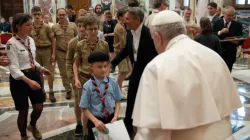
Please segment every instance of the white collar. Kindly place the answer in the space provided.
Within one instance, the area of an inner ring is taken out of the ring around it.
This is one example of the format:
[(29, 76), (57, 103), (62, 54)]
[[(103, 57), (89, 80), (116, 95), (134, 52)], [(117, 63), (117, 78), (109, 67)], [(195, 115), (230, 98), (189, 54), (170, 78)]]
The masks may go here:
[(143, 24), (142, 24), (134, 31), (135, 30), (131, 30), (131, 32), (133, 35), (137, 35), (135, 34), (141, 33), (142, 28)]
[[(225, 25), (226, 21), (223, 17), (223, 19)], [(228, 22), (228, 24), (232, 23), (230, 22), (232, 21)]]
[(180, 34), (182, 35), (179, 35), (174, 38), (170, 40), (165, 50), (165, 51), (172, 47), (172, 45), (173, 45), (177, 42), (185, 38), (188, 38), (188, 36), (184, 34)]

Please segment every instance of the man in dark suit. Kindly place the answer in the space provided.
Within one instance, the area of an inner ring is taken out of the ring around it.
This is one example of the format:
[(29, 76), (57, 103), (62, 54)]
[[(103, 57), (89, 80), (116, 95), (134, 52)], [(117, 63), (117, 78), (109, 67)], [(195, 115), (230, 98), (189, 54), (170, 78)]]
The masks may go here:
[(74, 11), (72, 6), (71, 5), (67, 5), (65, 8), (66, 12), (68, 15), (68, 21), (71, 22), (76, 22), (76, 15), (75, 11)]
[(216, 12), (217, 14), (217, 4), (214, 2), (210, 2), (207, 7), (209, 15), (208, 16), (208, 17), (213, 25), (216, 21), (222, 19), (218, 16), (217, 16)]
[(129, 80), (129, 84), (127, 102), (127, 106), (126, 115), (124, 121), (125, 124), (128, 131), (131, 136), (133, 136), (134, 132), (132, 122), (133, 124), (132, 116), (134, 105), (135, 100), (140, 79), (144, 69), (149, 62), (158, 54), (154, 46), (154, 43), (151, 37), (150, 30), (144, 25), (143, 24), (144, 14), (142, 10), (138, 7), (131, 7), (125, 15), (126, 19), (125, 23), (130, 30), (127, 31), (127, 40), (125, 48), (121, 50), (119, 54), (112, 60), (112, 67), (113, 67), (117, 66), (120, 62), (128, 56), (130, 57), (131, 65), (132, 63), (133, 68), (131, 76)]
[[(235, 10), (234, 7), (230, 6), (227, 6), (224, 11), (224, 17), (216, 22), (215, 23), (213, 26), (213, 30), (216, 35), (222, 40), (230, 38), (234, 38), (237, 37), (242, 36), (243, 33), (242, 32), (243, 28), (241, 24), (241, 23), (238, 22), (233, 20), (235, 14)], [(225, 42), (221, 42), (222, 52), (222, 56), (228, 67), (231, 72), (232, 70), (233, 64), (236, 60), (237, 46), (238, 46), (243, 42), (237, 41), (223, 41)]]
[(11, 25), (7, 22), (6, 21), (2, 16), (0, 24), (0, 33), (3, 32), (11, 32)]

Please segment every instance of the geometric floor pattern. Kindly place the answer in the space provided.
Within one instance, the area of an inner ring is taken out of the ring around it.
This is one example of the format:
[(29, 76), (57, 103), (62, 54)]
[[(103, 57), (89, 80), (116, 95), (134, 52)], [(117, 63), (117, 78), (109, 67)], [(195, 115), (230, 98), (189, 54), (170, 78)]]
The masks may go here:
[[(39, 129), (43, 135), (43, 139), (50, 140), (69, 140), (73, 139), (73, 131), (75, 128), (75, 122), (74, 111), (73, 107), (74, 103), (73, 97), (70, 101), (65, 99), (65, 94), (61, 79), (59, 75), (55, 74), (54, 90), (57, 101), (56, 103), (51, 103), (48, 99), (45, 104), (44, 110), (37, 124)], [(234, 111), (231, 115), (231, 121), (233, 132), (233, 138), (236, 140), (250, 140), (250, 71), (246, 65), (239, 65), (235, 64), (232, 73), (232, 75), (237, 85), (238, 90), (241, 100), (244, 105), (243, 107)], [(0, 125), (0, 140), (19, 140), (20, 138), (16, 122), (17, 116), (11, 96), (9, 90), (8, 75), (5, 70), (0, 68)], [(124, 117), (126, 106), (126, 102), (121, 102), (121, 110), (119, 115), (120, 119)], [(128, 82), (126, 81), (123, 86), (124, 86), (123, 92), (126, 92)], [(48, 87), (46, 83), (45, 90), (48, 91)], [(111, 76), (117, 77), (117, 73)], [(28, 131), (28, 135), (33, 136), (29, 133)], [(33, 140), (32, 136), (30, 140)]]

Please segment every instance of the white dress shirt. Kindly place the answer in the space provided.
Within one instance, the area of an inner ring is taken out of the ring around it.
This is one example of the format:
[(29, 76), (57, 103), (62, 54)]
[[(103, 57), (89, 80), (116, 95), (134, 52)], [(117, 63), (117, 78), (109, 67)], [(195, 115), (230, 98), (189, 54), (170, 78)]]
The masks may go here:
[(213, 19), (216, 14), (212, 16), (208, 15), (208, 17), (210, 20), (211, 23)]
[[(27, 48), (17, 40), (16, 41), (15, 37), (12, 37), (8, 42), (7, 44), (6, 51), (8, 57), (10, 61), (9, 67), (11, 76), (15, 79), (17, 80), (25, 74), (20, 70), (30, 69), (31, 67), (29, 53)], [(34, 62), (35, 65), (38, 70), (39, 70), (43, 67), (39, 66), (41, 65), (35, 61), (36, 49), (34, 40), (30, 37), (29, 38), (30, 42), (30, 46)], [(25, 43), (28, 44), (28, 39), (27, 40), (26, 38)], [(10, 45), (9, 47), (7, 46)]]
[(142, 23), (135, 31), (131, 30), (131, 32), (133, 36), (133, 41), (134, 55), (134, 61), (137, 61), (137, 56), (140, 40), (142, 27), (143, 25)]

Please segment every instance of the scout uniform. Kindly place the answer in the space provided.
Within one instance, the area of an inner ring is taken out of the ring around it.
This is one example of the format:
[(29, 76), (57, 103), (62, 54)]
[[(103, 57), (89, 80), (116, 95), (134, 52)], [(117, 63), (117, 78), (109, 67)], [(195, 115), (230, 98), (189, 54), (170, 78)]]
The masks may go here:
[(77, 35), (77, 27), (75, 23), (68, 22), (68, 24), (66, 25), (60, 25), (59, 23), (53, 26), (52, 25), (52, 30), (56, 38), (56, 61), (57, 61), (60, 73), (60, 75), (62, 78), (63, 85), (65, 88), (67, 93), (71, 92), (72, 89), (71, 88), (70, 84), (71, 82), (67, 76), (66, 69), (66, 55), (68, 47), (68, 42)]
[[(83, 39), (79, 38), (79, 34), (78, 36), (70, 40), (68, 44), (68, 49), (66, 59), (66, 65), (67, 75), (70, 80), (74, 82), (73, 80), (74, 76), (73, 67), (74, 59), (75, 51), (76, 53), (77, 43), (79, 42)], [(74, 94), (78, 94), (78, 90), (75, 88), (73, 88), (74, 92)], [(86, 38), (87, 37), (83, 38), (86, 39)]]
[(35, 60), (35, 50), (36, 52), (35, 44), (34, 40), (30, 37), (29, 37), (25, 40), (22, 39), (16, 35), (15, 35), (8, 41), (6, 49), (7, 48), (6, 52), (8, 57), (10, 61), (9, 70), (10, 68), (10, 89), (12, 97), (14, 101), (16, 110), (28, 109), (29, 108), (29, 104), (28, 99), (29, 98), (32, 104), (42, 104), (44, 101), (44, 96), (41, 89), (39, 90), (32, 90), (29, 85), (22, 80), (20, 80), (21, 77), (25, 75), (27, 77), (32, 80), (36, 81), (40, 86), (41, 84), (40, 74), (39, 72), (42, 68), (39, 63), (38, 64)]
[[(195, 25), (195, 22), (192, 20), (191, 19), (188, 21), (184, 18), (183, 20), (185, 25)], [(189, 36), (192, 40), (194, 37), (194, 33), (191, 31), (187, 31), (188, 38)]]
[[(123, 47), (124, 48), (126, 43), (126, 39), (127, 33), (125, 28), (122, 24), (118, 22), (116, 25), (115, 29), (114, 30), (114, 50), (117, 55)], [(118, 66), (120, 72), (128, 72), (130, 67), (129, 57), (127, 57), (127, 58), (121, 61)]]
[(52, 72), (53, 68), (52, 67), (52, 63), (51, 59), (52, 51), (51, 44), (52, 46), (52, 40), (54, 39), (54, 35), (51, 29), (48, 24), (41, 23), (41, 25), (37, 26), (36, 27), (33, 23), (33, 29), (31, 32), (31, 37), (34, 39), (36, 48), (36, 60), (40, 65), (44, 66), (44, 67)]
[[(113, 118), (114, 117), (114, 113), (115, 103), (120, 101), (122, 98), (122, 94), (120, 89), (115, 79), (105, 76), (102, 82), (94, 77), (90, 79), (84, 84), (83, 89), (83, 93), (81, 98), (80, 107), (89, 109), (89, 110), (97, 119), (101, 121), (105, 124), (110, 122)], [(96, 126), (94, 124), (92, 121), (88, 120), (89, 139), (94, 139), (92, 128)], [(106, 99), (103, 103), (100, 99), (100, 96), (102, 96)], [(94, 90), (98, 88), (100, 90)]]
[[(79, 61), (80, 65), (79, 66), (79, 79), (81, 83), (81, 84), (85, 84), (84, 83), (93, 76), (91, 76), (92, 73), (89, 67), (88, 59), (89, 55), (93, 52), (103, 52), (109, 55), (109, 48), (107, 42), (106, 42), (102, 40), (98, 40), (94, 43), (92, 44), (87, 41), (89, 40), (81, 40), (77, 45), (76, 53), (75, 54), (74, 58)], [(81, 97), (80, 95), (79, 97)]]

